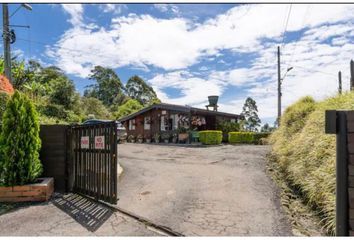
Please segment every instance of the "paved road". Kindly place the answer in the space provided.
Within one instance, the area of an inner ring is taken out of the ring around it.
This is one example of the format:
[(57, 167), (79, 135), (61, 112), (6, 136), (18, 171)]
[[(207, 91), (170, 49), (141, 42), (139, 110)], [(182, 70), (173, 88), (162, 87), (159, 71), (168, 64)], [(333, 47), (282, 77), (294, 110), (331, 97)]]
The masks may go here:
[[(65, 212), (53, 204), (54, 200), (44, 203), (30, 204), (7, 213), (0, 215), (0, 236), (160, 236), (161, 234), (148, 227), (144, 224), (118, 212), (113, 212), (107, 219), (102, 222), (103, 224), (94, 232), (88, 230), (87, 225), (85, 227), (78, 223), (79, 219), (76, 220), (68, 214), (69, 209)], [(71, 212), (78, 211), (78, 209), (76, 209)]]
[(227, 145), (203, 148), (139, 144), (121, 144), (118, 149), (119, 160), (124, 169), (119, 184), (119, 199), (118, 206), (146, 218), (189, 236), (241, 236), (248, 235), (255, 236), (259, 235), (268, 236), (291, 236), (291, 228), (285, 215), (281, 209), (276, 186), (266, 174), (264, 157), (269, 150), (269, 146), (235, 146)]

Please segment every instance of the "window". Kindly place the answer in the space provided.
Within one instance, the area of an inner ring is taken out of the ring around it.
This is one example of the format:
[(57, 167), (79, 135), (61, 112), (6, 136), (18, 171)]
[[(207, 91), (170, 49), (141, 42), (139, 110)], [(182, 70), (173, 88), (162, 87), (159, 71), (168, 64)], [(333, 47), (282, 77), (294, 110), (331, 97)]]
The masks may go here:
[(170, 127), (169, 125), (170, 130), (177, 130), (178, 128), (178, 116), (177, 114), (173, 114), (171, 115), (170, 116)]
[(146, 117), (144, 117), (144, 130), (150, 130), (151, 120), (152, 119), (148, 116)]
[(135, 119), (131, 119), (130, 121), (129, 119), (129, 130), (135, 130)]
[(169, 130), (168, 129), (168, 122), (166, 116), (161, 116), (160, 126), (160, 130), (163, 131)]

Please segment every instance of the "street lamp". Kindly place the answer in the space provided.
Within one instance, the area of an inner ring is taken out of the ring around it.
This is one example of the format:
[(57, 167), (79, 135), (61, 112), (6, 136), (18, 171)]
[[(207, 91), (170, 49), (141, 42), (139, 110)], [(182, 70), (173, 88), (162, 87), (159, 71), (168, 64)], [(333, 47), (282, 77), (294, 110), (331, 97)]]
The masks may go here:
[[(4, 65), (5, 75), (10, 81), (12, 84), (11, 71), (11, 53), (10, 44), (15, 42), (15, 35), (14, 30), (10, 31), (9, 26), (9, 19), (8, 6), (7, 2), (2, 4), (3, 12), (3, 32), (4, 52)], [(10, 18), (11, 17), (14, 16), (18, 10), (22, 7), (26, 9), (27, 10), (31, 11), (32, 9), (31, 5), (23, 3), (11, 14)]]

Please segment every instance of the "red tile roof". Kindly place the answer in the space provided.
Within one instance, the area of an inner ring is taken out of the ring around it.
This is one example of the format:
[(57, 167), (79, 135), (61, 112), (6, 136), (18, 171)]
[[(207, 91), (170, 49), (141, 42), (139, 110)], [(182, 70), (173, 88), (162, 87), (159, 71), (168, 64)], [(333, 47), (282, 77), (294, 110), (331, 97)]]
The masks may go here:
[(10, 94), (14, 93), (14, 89), (12, 85), (6, 76), (0, 74), (0, 91), (5, 92)]

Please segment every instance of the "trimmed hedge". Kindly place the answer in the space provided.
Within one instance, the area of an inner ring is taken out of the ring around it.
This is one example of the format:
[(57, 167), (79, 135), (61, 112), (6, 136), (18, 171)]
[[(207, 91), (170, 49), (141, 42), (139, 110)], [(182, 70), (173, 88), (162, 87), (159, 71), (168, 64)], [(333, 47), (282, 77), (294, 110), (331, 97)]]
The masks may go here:
[(270, 135), (272, 133), (261, 132), (263, 133), (254, 133), (254, 143), (257, 144), (263, 144), (265, 143), (261, 141), (264, 139), (267, 139)]
[(238, 143), (257, 144), (259, 144), (261, 143), (261, 139), (266, 138), (271, 134), (269, 133), (263, 133), (245, 132), (229, 132), (228, 139), (229, 143), (235, 144)]
[(254, 133), (250, 132), (229, 132), (228, 139), (229, 143), (247, 143), (252, 144), (254, 141)]
[(205, 131), (200, 131), (199, 134), (199, 139), (201, 143), (208, 145), (216, 145), (221, 144), (222, 140), (222, 131), (212, 130), (207, 130)]

